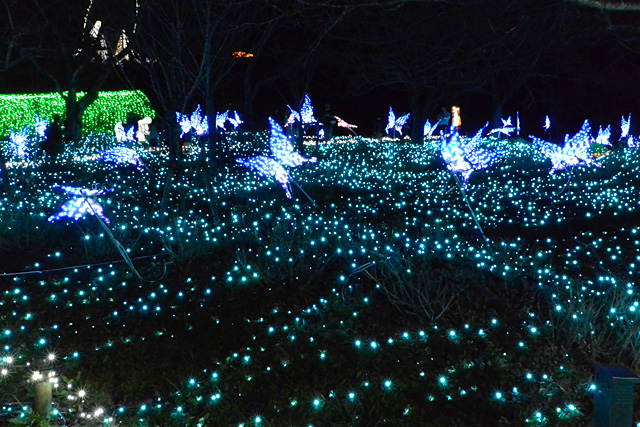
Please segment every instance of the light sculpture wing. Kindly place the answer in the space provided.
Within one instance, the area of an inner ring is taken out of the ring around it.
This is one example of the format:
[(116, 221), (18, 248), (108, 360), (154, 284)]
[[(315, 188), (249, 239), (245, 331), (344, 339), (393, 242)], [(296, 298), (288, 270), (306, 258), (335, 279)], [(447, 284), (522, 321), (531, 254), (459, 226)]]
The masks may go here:
[(104, 214), (102, 206), (91, 197), (98, 195), (103, 195), (114, 190), (112, 189), (87, 189), (79, 187), (54, 185), (54, 188), (64, 191), (66, 194), (73, 195), (74, 198), (64, 203), (56, 214), (48, 217), (48, 221), (51, 222), (65, 219), (66, 218), (76, 221), (88, 215), (94, 215), (98, 217), (107, 224), (111, 222)]
[(135, 142), (135, 137), (134, 135), (135, 131), (135, 127), (131, 126), (128, 131), (125, 131), (122, 122), (120, 122), (115, 125), (115, 130), (116, 140), (120, 143)]
[(10, 145), (10, 153), (14, 156), (22, 158), (28, 157), (30, 153), (30, 149), (27, 144), (28, 136), (28, 127), (25, 127), (24, 129), (17, 133), (12, 130), (11, 129), (9, 137)]
[(309, 95), (305, 93), (305, 95), (302, 107), (300, 111), (300, 115), (302, 123), (307, 124), (312, 124), (318, 122), (314, 116), (314, 112)]
[(589, 150), (591, 144), (594, 140), (592, 136), (589, 121), (585, 120), (580, 130), (572, 137), (566, 136), (564, 144), (560, 146), (533, 136), (530, 136), (534, 145), (541, 153), (552, 161), (552, 167), (549, 173), (552, 174), (556, 171), (580, 165), (590, 165), (598, 167), (601, 166), (590, 154)]
[(631, 114), (629, 114), (628, 119), (625, 119), (623, 115), (621, 118), (621, 134), (620, 139), (627, 138), (629, 134), (630, 126), (630, 122)]
[(602, 126), (599, 127), (598, 135), (597, 135), (596, 139), (596, 143), (607, 146), (612, 146), (612, 144), (610, 140), (611, 134), (611, 125), (609, 125), (603, 130)]
[(202, 117), (200, 105), (199, 104), (190, 117), (189, 121), (191, 129), (193, 129), (196, 135), (200, 136), (208, 134), (209, 129), (208, 118), (206, 115)]
[(222, 129), (220, 130), (225, 130), (224, 125), (228, 118), (228, 110), (223, 113), (217, 113), (216, 118), (216, 127)]
[(549, 117), (548, 114), (545, 118), (544, 130), (549, 130), (550, 126), (551, 126), (551, 122)]
[(432, 126), (429, 120), (427, 119), (425, 123), (423, 131), (423, 135), (428, 138), (430, 138), (440, 123), (442, 119), (440, 119)]
[(404, 115), (399, 117), (395, 120), (395, 129), (401, 136), (402, 134), (402, 129), (408, 120), (410, 116), (410, 113), (408, 113)]
[(111, 148), (100, 153), (102, 161), (109, 163), (122, 164), (130, 164), (136, 166), (137, 169), (141, 171), (144, 169), (148, 169), (136, 151), (130, 148), (121, 146)]
[(290, 177), (288, 173), (281, 164), (272, 158), (267, 156), (257, 156), (252, 158), (242, 159), (236, 159), (236, 162), (243, 165), (248, 168), (257, 172), (261, 175), (268, 178), (273, 177), (282, 186), (285, 191), (287, 198), (291, 199), (292, 197), (290, 185)]
[(466, 186), (470, 176), (474, 171), (484, 169), (499, 160), (505, 153), (499, 150), (489, 150), (479, 146), (483, 131), (488, 126), (488, 122), (469, 140), (463, 142), (458, 133), (456, 127), (452, 127), (448, 140), (444, 137), (444, 133), (441, 130), (441, 154), (449, 170), (454, 173), (460, 173), (463, 178), (464, 186)]
[(269, 117), (269, 122), (271, 127), (270, 148), (273, 157), (282, 165), (290, 167), (296, 167), (308, 162), (315, 162), (318, 160), (314, 157), (308, 158), (304, 157), (294, 150), (290, 137), (284, 134), (283, 128), (271, 117)]
[(48, 126), (48, 121), (40, 118), (39, 115), (36, 115), (35, 120), (34, 128), (37, 135), (42, 138), (45, 138), (45, 133)]
[(236, 129), (243, 123), (244, 123), (237, 111), (234, 111), (233, 117), (230, 116), (229, 115), (228, 120), (232, 125), (234, 129)]
[(386, 127), (385, 128), (385, 132), (386, 132), (388, 136), (390, 130), (395, 128), (396, 124), (396, 117), (392, 107), (390, 107), (388, 115), (388, 122)]
[(337, 126), (349, 129), (354, 129), (359, 127), (356, 125), (350, 124), (344, 120), (337, 116), (334, 116), (337, 122)]

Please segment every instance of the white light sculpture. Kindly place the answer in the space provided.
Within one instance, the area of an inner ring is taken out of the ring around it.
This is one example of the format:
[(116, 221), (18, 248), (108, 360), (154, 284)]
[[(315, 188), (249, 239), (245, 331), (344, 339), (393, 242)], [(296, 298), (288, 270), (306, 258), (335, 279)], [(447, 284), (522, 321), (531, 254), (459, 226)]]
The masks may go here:
[(612, 144), (610, 140), (611, 132), (611, 125), (609, 125), (603, 130), (602, 126), (599, 127), (598, 135), (597, 135), (596, 139), (596, 143), (607, 146), (612, 146)]
[(567, 134), (564, 144), (560, 146), (551, 142), (542, 140), (534, 136), (530, 136), (535, 147), (544, 155), (552, 161), (552, 167), (549, 174), (553, 174), (556, 171), (579, 165), (590, 165), (600, 167), (600, 163), (594, 160), (589, 151), (591, 144), (594, 140), (592, 136), (589, 121), (585, 120), (582, 127), (578, 133), (571, 138)]
[(132, 143), (136, 140), (134, 135), (135, 131), (135, 127), (131, 126), (128, 131), (125, 131), (122, 122), (120, 122), (115, 125), (115, 130), (116, 140), (120, 143)]
[(30, 149), (27, 144), (28, 136), (28, 132), (29, 128), (25, 127), (24, 129), (17, 133), (12, 130), (11, 129), (9, 137), (10, 145), (10, 153), (14, 156), (22, 158), (28, 157), (30, 153)]
[(402, 135), (402, 129), (410, 117), (410, 112), (404, 115), (397, 118), (392, 108), (390, 106), (388, 117), (388, 122), (385, 130), (388, 136), (390, 130), (393, 129), (401, 135)]
[(423, 133), (424, 137), (430, 138), (442, 120), (442, 119), (437, 120), (433, 126), (431, 124), (429, 120), (427, 119), (424, 126)]
[(441, 130), (441, 154), (449, 170), (454, 173), (459, 173), (463, 176), (464, 187), (466, 187), (469, 177), (474, 171), (484, 169), (497, 161), (504, 155), (504, 151), (499, 151), (489, 150), (479, 146), (483, 131), (488, 126), (488, 122), (470, 139), (463, 141), (460, 137), (455, 126), (451, 126), (450, 134), (448, 139), (444, 138), (444, 134)]
[(105, 194), (114, 190), (110, 189), (102, 189), (98, 190), (94, 189), (90, 190), (78, 187), (66, 186), (59, 186), (57, 185), (53, 187), (59, 189), (66, 193), (75, 197), (62, 205), (58, 213), (48, 217), (48, 221), (51, 222), (65, 219), (70, 219), (76, 221), (88, 215), (94, 215), (98, 217), (108, 225), (111, 221), (104, 215), (102, 206), (91, 197)]

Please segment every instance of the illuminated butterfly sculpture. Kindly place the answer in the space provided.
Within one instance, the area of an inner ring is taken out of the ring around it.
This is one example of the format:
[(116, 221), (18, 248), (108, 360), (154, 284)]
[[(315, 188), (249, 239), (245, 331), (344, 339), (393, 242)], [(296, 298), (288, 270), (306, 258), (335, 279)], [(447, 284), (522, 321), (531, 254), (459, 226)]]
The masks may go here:
[(610, 140), (611, 132), (611, 125), (609, 125), (603, 130), (601, 125), (599, 128), (598, 134), (596, 138), (596, 143), (607, 146), (612, 146), (612, 144)]
[(461, 173), (464, 184), (463, 188), (466, 188), (469, 177), (474, 171), (484, 169), (488, 167), (497, 161), (503, 156), (505, 152), (501, 150), (490, 150), (479, 146), (483, 131), (487, 128), (489, 123), (487, 122), (471, 139), (462, 140), (455, 126), (452, 125), (448, 139), (445, 138), (443, 130), (441, 133), (441, 154), (449, 170), (454, 173)]
[(34, 128), (36, 135), (37, 135), (42, 138), (45, 138), (45, 133), (48, 126), (48, 121), (40, 118), (39, 115), (36, 115), (35, 120)]
[(425, 123), (423, 133), (424, 137), (429, 138), (431, 138), (434, 132), (442, 120), (443, 119), (440, 119), (432, 126), (429, 120), (427, 119)]
[(58, 212), (47, 219), (50, 222), (66, 219), (70, 219), (76, 221), (88, 215), (93, 215), (98, 217), (108, 225), (111, 221), (104, 215), (102, 206), (92, 197), (106, 194), (113, 191), (113, 189), (92, 189), (90, 190), (78, 187), (53, 185), (53, 188), (61, 190), (67, 194), (75, 197), (64, 203)]
[(541, 153), (552, 161), (552, 167), (549, 174), (553, 174), (556, 171), (579, 165), (592, 165), (600, 168), (600, 163), (594, 160), (590, 153), (590, 145), (594, 140), (592, 136), (589, 121), (585, 120), (579, 132), (571, 138), (566, 134), (565, 141), (562, 146), (540, 139), (534, 136), (530, 136), (534, 145)]
[(133, 143), (135, 140), (135, 127), (131, 126), (128, 131), (125, 131), (123, 124), (120, 122), (115, 125), (115, 130), (116, 140), (120, 143)]
[(404, 115), (396, 118), (396, 116), (392, 108), (390, 106), (388, 117), (388, 122), (385, 130), (388, 136), (390, 130), (394, 130), (400, 135), (402, 135), (402, 129), (410, 117), (410, 112)]
[(290, 183), (292, 180), (288, 172), (284, 166), (291, 167), (297, 167), (307, 162), (317, 162), (316, 157), (306, 158), (295, 151), (291, 142), (290, 138), (285, 135), (283, 129), (273, 118), (269, 117), (269, 121), (271, 126), (270, 149), (273, 157), (261, 155), (245, 159), (236, 159), (237, 163), (241, 164), (267, 178), (272, 177), (282, 186), (285, 191), (287, 198), (292, 198)]
[(491, 135), (495, 133), (501, 133), (508, 137), (510, 137), (512, 133), (517, 129), (513, 126), (511, 121), (511, 117), (509, 117), (505, 120), (506, 119), (501, 119), (502, 123), (502, 127), (496, 128), (489, 131), (488, 135)]
[(297, 120), (304, 124), (308, 125), (318, 123), (314, 115), (314, 111), (309, 95), (305, 93), (305, 95), (302, 107), (299, 113), (295, 110), (289, 105), (286, 106), (290, 109), (290, 114), (285, 126), (295, 123)]
[(628, 137), (629, 135), (631, 114), (629, 114), (628, 119), (625, 120), (624, 116), (621, 117), (621, 131), (620, 140), (621, 140)]
[(227, 121), (232, 125), (234, 129), (236, 129), (243, 123), (244, 123), (237, 111), (234, 111), (233, 118), (230, 114), (227, 119)]
[(114, 147), (104, 151), (100, 152), (100, 159), (107, 163), (112, 163), (121, 165), (130, 164), (136, 166), (137, 170), (143, 171), (145, 168), (147, 171), (151, 171), (144, 163), (136, 150), (126, 147), (120, 146), (118, 147)]
[(225, 124), (228, 119), (228, 115), (229, 111), (228, 110), (224, 112), (216, 114), (216, 127), (219, 128), (224, 131), (225, 129)]
[(176, 120), (180, 127), (182, 132), (180, 136), (181, 138), (188, 133), (193, 129), (194, 133), (199, 136), (205, 135), (208, 133), (209, 129), (208, 119), (207, 116), (202, 116), (201, 111), (200, 105), (198, 105), (192, 114), (189, 116), (184, 115), (176, 111)]
[(17, 133), (12, 130), (11, 129), (9, 137), (10, 145), (10, 152), (13, 156), (17, 157), (24, 158), (28, 157), (30, 153), (30, 149), (27, 143), (28, 139), (28, 134), (29, 128), (25, 127), (23, 130)]

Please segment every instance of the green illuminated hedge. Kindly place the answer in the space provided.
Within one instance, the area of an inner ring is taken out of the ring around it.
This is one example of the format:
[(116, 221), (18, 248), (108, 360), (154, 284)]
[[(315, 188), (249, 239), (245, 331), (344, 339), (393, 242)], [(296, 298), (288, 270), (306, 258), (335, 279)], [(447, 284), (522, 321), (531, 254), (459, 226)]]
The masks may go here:
[[(142, 117), (155, 117), (155, 113), (150, 107), (149, 101), (145, 94), (140, 91), (117, 91), (113, 92), (100, 92), (96, 101), (88, 107), (83, 116), (83, 133), (96, 132), (113, 134), (115, 124), (126, 120), (127, 113), (132, 112)], [(22, 130), (26, 125), (33, 126), (36, 114), (47, 120), (51, 120), (53, 113), (59, 114), (64, 118), (66, 114), (64, 100), (58, 93), (38, 94), (0, 95), (0, 138), (6, 138), (11, 130)], [(79, 99), (84, 93), (77, 94)]]

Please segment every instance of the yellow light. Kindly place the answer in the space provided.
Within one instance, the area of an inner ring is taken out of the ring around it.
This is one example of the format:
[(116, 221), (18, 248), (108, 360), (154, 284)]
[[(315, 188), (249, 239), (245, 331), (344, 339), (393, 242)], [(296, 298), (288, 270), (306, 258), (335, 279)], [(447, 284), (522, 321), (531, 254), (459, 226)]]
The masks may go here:
[(251, 58), (255, 56), (251, 53), (249, 53), (242, 51), (237, 51), (232, 53), (232, 55), (237, 58)]

